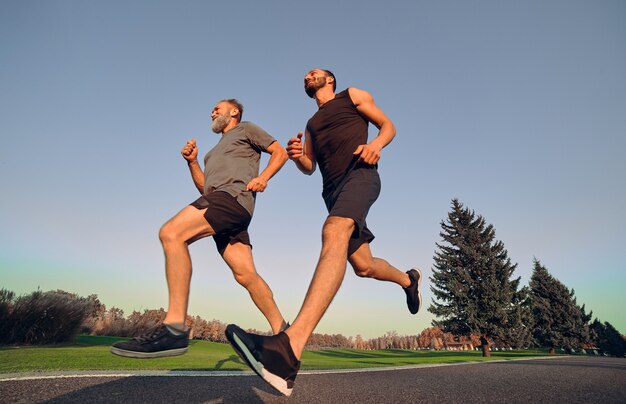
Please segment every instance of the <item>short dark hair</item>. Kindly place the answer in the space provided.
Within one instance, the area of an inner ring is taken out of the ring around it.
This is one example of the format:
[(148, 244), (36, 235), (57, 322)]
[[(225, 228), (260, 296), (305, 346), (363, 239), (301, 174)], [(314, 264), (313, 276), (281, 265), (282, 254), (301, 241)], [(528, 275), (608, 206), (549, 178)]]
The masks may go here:
[(331, 71), (323, 69), (320, 69), (325, 72), (327, 76), (329, 76), (333, 78), (333, 91), (337, 90), (336, 89), (336, 80), (335, 76)]
[(244, 108), (242, 104), (236, 99), (226, 99), (219, 101), (228, 103), (239, 110), (239, 113), (238, 122), (241, 122), (244, 110)]

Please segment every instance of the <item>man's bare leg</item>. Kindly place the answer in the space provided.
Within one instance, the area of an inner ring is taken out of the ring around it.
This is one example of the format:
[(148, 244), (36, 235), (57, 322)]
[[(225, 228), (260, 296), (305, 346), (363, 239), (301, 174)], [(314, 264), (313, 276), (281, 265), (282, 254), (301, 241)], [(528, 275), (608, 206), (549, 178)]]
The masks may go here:
[(348, 259), (353, 268), (356, 276), (372, 278), (377, 280), (393, 282), (404, 288), (410, 286), (411, 281), (407, 273), (401, 271), (391, 265), (384, 259), (373, 257), (370, 248), (369, 243), (364, 243)]
[(191, 259), (189, 254), (188, 245), (199, 239), (210, 236), (215, 233), (204, 217), (205, 210), (200, 210), (188, 205), (162, 226), (159, 235), (165, 254), (166, 277), (169, 291), (169, 300), (168, 311), (164, 323), (172, 326), (177, 329), (184, 330), (188, 304), (192, 267)]
[(287, 325), (274, 300), (272, 291), (267, 284), (256, 271), (250, 246), (239, 242), (232, 244), (228, 244), (223, 253), (223, 258), (232, 271), (237, 282), (246, 288), (256, 306), (266, 318), (275, 334), (281, 331)]
[(300, 358), (306, 343), (336, 294), (344, 278), (347, 260), (347, 252), (349, 239), (354, 229), (354, 223), (353, 219), (331, 216), (326, 219), (322, 231), (322, 248), (317, 266), (301, 309), (293, 324), (285, 331), (289, 337), (292, 349), (296, 357)]

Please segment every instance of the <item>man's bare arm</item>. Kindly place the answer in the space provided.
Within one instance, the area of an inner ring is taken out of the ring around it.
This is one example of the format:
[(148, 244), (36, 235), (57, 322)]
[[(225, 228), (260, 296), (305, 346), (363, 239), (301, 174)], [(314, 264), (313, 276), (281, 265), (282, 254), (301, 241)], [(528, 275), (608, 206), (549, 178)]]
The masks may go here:
[(305, 174), (310, 175), (316, 170), (316, 163), (314, 154), (312, 141), (310, 135), (307, 130), (304, 145), (302, 143), (302, 132), (298, 133), (297, 138), (291, 138), (288, 142), (287, 151), (291, 160), (295, 162), (299, 170)]
[(200, 194), (203, 194), (204, 190), (204, 175), (197, 160), (198, 149), (197, 148), (195, 139), (190, 139), (181, 151), (182, 156), (184, 157), (188, 164), (188, 166), (193, 181)]
[(380, 151), (391, 142), (395, 136), (396, 132), (395, 127), (391, 121), (375, 103), (372, 96), (366, 91), (355, 88), (349, 88), (349, 94), (358, 111), (374, 125), (379, 129), (378, 135), (370, 142), (364, 145), (360, 145), (354, 153), (356, 155), (360, 154), (360, 159), (368, 164), (376, 164), (380, 158)]
[(271, 156), (266, 167), (258, 177), (252, 179), (247, 186), (247, 190), (257, 192), (263, 192), (266, 188), (269, 181), (284, 165), (288, 158), (286, 150), (282, 147), (278, 141), (274, 141), (267, 149), (267, 151)]

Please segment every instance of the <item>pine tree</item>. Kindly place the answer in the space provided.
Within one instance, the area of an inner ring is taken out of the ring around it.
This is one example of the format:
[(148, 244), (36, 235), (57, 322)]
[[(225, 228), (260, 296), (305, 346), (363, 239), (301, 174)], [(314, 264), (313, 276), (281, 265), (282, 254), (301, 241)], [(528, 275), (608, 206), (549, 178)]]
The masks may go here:
[(565, 317), (558, 311), (565, 306), (565, 299), (561, 288), (559, 288), (556, 281), (548, 272), (546, 268), (542, 266), (538, 260), (535, 259), (533, 273), (530, 282), (532, 297), (532, 309), (534, 320), (534, 324), (533, 336), (536, 344), (540, 346), (546, 346), (550, 348), (550, 353), (554, 353), (554, 350), (564, 339), (561, 333), (561, 328), (557, 326), (559, 318)]
[(501, 329), (501, 334), (497, 335), (501, 341), (507, 341), (510, 346), (520, 349), (529, 347), (532, 343), (533, 335), (532, 335), (534, 323), (530, 294), (530, 289), (525, 286), (519, 292), (515, 294), (512, 303), (512, 307), (508, 321), (508, 326)]
[(441, 221), (443, 243), (437, 243), (438, 250), (435, 254), (431, 289), (435, 298), (428, 310), (437, 317), (432, 324), (440, 327), (445, 331), (460, 335), (476, 334), (481, 336), (481, 343), (483, 347), (483, 356), (489, 356), (489, 340), (497, 340), (504, 344), (511, 345), (515, 343), (511, 339), (524, 329), (523, 320), (528, 317), (521, 305), (525, 300), (526, 290), (518, 291), (520, 278), (511, 279), (516, 266), (512, 264), (502, 242), (495, 240), (495, 231), (492, 225), (487, 225), (483, 217), (464, 207), (457, 199), (453, 199), (447, 222)]
[(592, 339), (589, 329), (589, 323), (592, 313), (586, 314), (584, 304), (582, 307), (577, 304), (574, 291), (569, 289), (562, 283), (552, 276), (548, 271), (536, 258), (530, 283), (532, 306), (534, 321), (533, 337), (537, 345), (549, 347), (552, 354), (557, 346), (561, 346), (569, 350), (580, 349)]
[(599, 349), (608, 354), (619, 357), (624, 357), (626, 350), (626, 341), (622, 335), (617, 331), (613, 325), (608, 322), (602, 323), (596, 318), (591, 325), (595, 339), (595, 344)]

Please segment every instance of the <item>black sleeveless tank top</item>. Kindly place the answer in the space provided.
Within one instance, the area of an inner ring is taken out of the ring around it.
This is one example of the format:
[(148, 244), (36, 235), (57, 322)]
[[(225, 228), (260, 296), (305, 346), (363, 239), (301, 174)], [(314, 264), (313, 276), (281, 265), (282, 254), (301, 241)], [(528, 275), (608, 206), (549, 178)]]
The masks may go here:
[(357, 162), (359, 156), (354, 156), (353, 153), (359, 145), (367, 143), (368, 135), (368, 121), (357, 110), (346, 89), (336, 94), (335, 98), (322, 105), (319, 109), (309, 120), (306, 127), (312, 139), (316, 161), (319, 166), (323, 181), (323, 194), (325, 198), (333, 193), (341, 186), (344, 179), (351, 170), (360, 166), (373, 167)]

